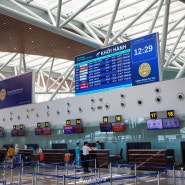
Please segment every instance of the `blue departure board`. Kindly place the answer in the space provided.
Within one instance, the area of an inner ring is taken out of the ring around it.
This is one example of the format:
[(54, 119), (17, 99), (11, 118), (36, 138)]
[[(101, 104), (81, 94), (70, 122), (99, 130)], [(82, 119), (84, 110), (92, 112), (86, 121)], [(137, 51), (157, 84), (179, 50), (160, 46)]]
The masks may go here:
[(128, 87), (138, 85), (160, 81), (160, 69), (158, 51), (158, 33), (152, 33), (152, 34), (128, 41), (123, 43), (98, 50), (75, 57), (75, 94), (78, 95), (85, 94), (113, 89), (118, 88)]

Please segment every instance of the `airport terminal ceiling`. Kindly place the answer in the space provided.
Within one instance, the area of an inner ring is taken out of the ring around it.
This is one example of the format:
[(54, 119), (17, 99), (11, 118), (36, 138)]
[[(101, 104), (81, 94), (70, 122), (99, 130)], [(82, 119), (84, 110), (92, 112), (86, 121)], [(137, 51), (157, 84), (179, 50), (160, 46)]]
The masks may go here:
[(35, 81), (35, 94), (36, 102), (40, 102), (67, 97), (74, 96), (74, 57), (91, 51), (113, 45), (155, 32), (159, 32), (160, 53), (161, 63), (163, 67), (163, 80), (178, 78), (184, 77), (185, 63), (185, 0), (133, 0), (129, 1), (121, 0), (80, 0), (80, 3), (76, 0), (0, 0), (0, 23), (1, 27), (0, 32), (0, 80), (4, 79), (31, 71), (34, 71), (36, 76)]

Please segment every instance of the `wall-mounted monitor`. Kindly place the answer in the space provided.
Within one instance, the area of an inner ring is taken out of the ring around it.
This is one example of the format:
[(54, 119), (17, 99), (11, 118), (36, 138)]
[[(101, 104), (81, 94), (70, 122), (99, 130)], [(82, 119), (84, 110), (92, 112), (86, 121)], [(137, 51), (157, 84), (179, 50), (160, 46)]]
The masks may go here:
[(52, 143), (52, 149), (67, 149), (67, 143)]
[(35, 128), (35, 135), (43, 135), (43, 129), (41, 128)]
[(158, 51), (159, 47), (158, 40), (158, 33), (153, 33), (148, 35), (115, 45), (114, 45), (75, 57), (75, 94), (79, 95), (100, 92), (107, 90), (111, 90), (117, 88), (122, 88), (127, 87), (160, 81), (160, 72), (161, 70), (159, 62), (159, 56)]
[(51, 135), (51, 128), (49, 127), (44, 127), (42, 128), (43, 132), (43, 135)]
[(18, 132), (18, 136), (25, 136), (25, 129), (19, 129)]
[(159, 130), (163, 129), (162, 120), (163, 119), (150, 119), (148, 120), (147, 121), (147, 130)]
[(3, 131), (0, 131), (0, 137), (3, 137), (4, 135)]
[(18, 135), (18, 130), (11, 130), (11, 136), (13, 137), (17, 137)]
[(112, 132), (112, 123), (100, 123), (100, 132)]
[(64, 134), (73, 134), (74, 132), (73, 126), (72, 125), (70, 126), (65, 126), (63, 127), (64, 131)]
[(180, 122), (178, 117), (175, 117), (171, 118), (163, 118), (162, 121), (164, 130), (165, 129), (174, 129), (172, 128), (176, 129), (174, 128), (180, 128)]
[(73, 125), (74, 134), (75, 133), (84, 133), (84, 129), (83, 125)]
[(114, 123), (112, 123), (112, 131), (115, 132), (125, 132), (125, 127), (124, 123), (118, 122)]

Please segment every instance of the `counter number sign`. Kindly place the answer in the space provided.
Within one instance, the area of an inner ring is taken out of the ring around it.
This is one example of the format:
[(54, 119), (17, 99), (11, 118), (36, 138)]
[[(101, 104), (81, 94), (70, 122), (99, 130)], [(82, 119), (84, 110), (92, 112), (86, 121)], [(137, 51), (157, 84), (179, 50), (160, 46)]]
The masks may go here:
[(66, 120), (66, 125), (71, 125), (71, 120)]
[(167, 110), (167, 116), (168, 118), (173, 117), (174, 117), (174, 110)]
[(116, 123), (117, 122), (121, 122), (121, 115), (116, 115), (115, 118)]
[(81, 124), (81, 119), (76, 119), (76, 124)]
[(150, 118), (153, 119), (157, 119), (157, 112), (150, 112)]
[(103, 123), (108, 123), (108, 116), (104, 116), (103, 119)]

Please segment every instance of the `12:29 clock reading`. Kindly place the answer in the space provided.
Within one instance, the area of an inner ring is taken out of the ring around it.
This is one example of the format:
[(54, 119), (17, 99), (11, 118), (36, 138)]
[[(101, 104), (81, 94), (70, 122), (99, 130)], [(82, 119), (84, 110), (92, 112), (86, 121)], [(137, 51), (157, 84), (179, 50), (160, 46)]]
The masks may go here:
[(149, 46), (146, 46), (142, 48), (140, 47), (136, 49), (134, 49), (134, 55), (140, 55), (154, 51), (153, 50), (153, 46), (151, 45), (147, 45)]

